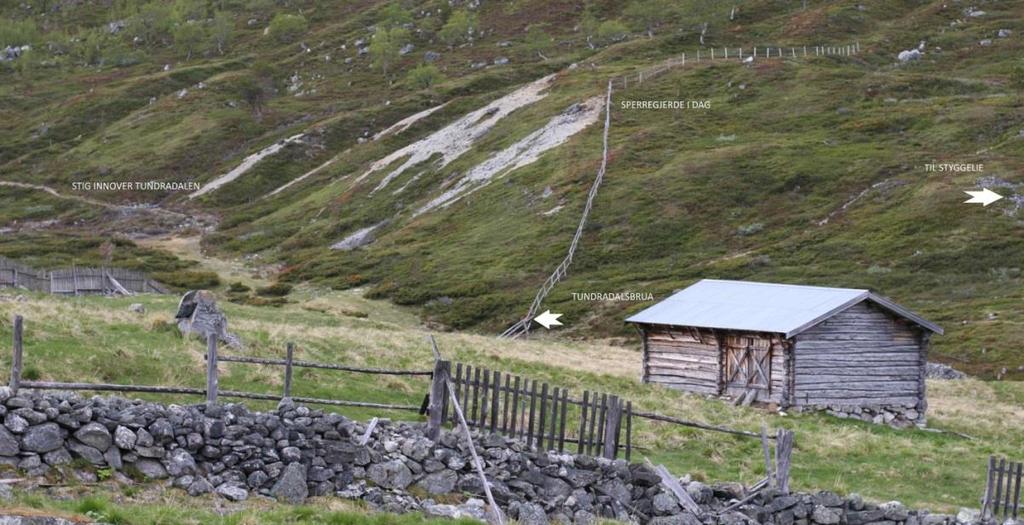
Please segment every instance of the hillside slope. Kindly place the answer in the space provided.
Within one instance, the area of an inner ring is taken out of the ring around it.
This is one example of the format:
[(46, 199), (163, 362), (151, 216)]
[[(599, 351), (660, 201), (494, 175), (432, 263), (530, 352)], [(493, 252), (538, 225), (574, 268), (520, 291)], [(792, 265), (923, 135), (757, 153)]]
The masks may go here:
[[(50, 185), (69, 192), (72, 181), (156, 180), (209, 183), (270, 148), (274, 150), (226, 184), (190, 199), (188, 192), (91, 192), (88, 196), (120, 203), (143, 202), (221, 219), (203, 245), (223, 255), (260, 257), (285, 264), (284, 280), (316, 282), (338, 288), (369, 286), (371, 296), (420, 307), (425, 318), (454, 328), (496, 333), (523, 314), (536, 288), (564, 255), (600, 159), (600, 128), (591, 124), (606, 80), (696, 50), (859, 43), (863, 52), (852, 57), (817, 57), (693, 64), (615, 93), (612, 107), (611, 163), (568, 280), (557, 287), (544, 307), (564, 313), (566, 336), (629, 336), (620, 320), (643, 303), (573, 301), (573, 292), (644, 292), (659, 298), (703, 276), (874, 288), (944, 325), (948, 335), (934, 340), (934, 357), (985, 376), (1024, 378), (1024, 357), (1012, 351), (1021, 336), (1021, 226), (1022, 109), (1013, 79), (1022, 49), (1021, 1), (979, 2), (971, 5), (934, 1), (745, 2), (731, 18), (731, 6), (691, 0), (670, 16), (645, 18), (615, 2), (575, 3), (523, 1), (501, 4), (351, 2), (229, 7), (235, 36), (223, 55), (212, 48), (184, 59), (180, 45), (126, 45), (140, 14), (96, 12), (86, 1), (43, 14), (19, 11), (3, 15), (35, 22), (45, 38), (70, 29), (103, 33), (111, 20), (128, 20), (127, 30), (102, 39), (119, 39), (125, 52), (85, 67), (76, 52), (37, 58), (32, 67), (5, 66), (3, 87), (1, 179)], [(134, 234), (197, 227), (146, 220), (113, 222), (122, 213), (28, 189), (4, 190), (2, 219), (23, 239), (45, 231)], [(392, 24), (406, 28), (413, 49), (385, 66), (372, 50), (373, 33)], [(622, 100), (710, 100), (710, 110), (623, 110)], [(283, 39), (269, 27), (282, 14), (302, 14), (309, 26), (297, 39)], [(472, 40), (440, 41), (456, 12), (478, 19)], [(964, 191), (986, 186), (1010, 197), (988, 207), (963, 205)], [(983, 173), (929, 172), (926, 163), (984, 163)], [(429, 86), (409, 73), (429, 59), (440, 75)], [(922, 59), (897, 65), (896, 54), (924, 43)], [(610, 22), (634, 24), (628, 38)], [(194, 20), (217, 20), (211, 8)]]

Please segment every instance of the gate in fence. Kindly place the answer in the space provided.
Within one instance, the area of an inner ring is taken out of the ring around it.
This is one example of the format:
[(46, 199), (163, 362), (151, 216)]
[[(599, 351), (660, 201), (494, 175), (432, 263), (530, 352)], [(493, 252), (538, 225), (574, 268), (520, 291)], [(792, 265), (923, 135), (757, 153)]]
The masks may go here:
[(983, 518), (993, 518), (997, 517), (1018, 519), (1021, 500), (1021, 486), (1024, 475), (1024, 463), (1009, 461), (1004, 458), (998, 459), (994, 456), (990, 456), (988, 466), (987, 483), (982, 505)]
[[(550, 386), (546, 383), (502, 372), (456, 363), (453, 370), (448, 361), (438, 361), (435, 367), (434, 381), (443, 384), (445, 377), (449, 378), (468, 425), (486, 431), (521, 439), (531, 448), (564, 452), (571, 448), (577, 453), (616, 459), (621, 448), (626, 459), (630, 459), (632, 448), (631, 436), (633, 412), (632, 403), (610, 394), (584, 391), (581, 399), (570, 398), (568, 389)], [(438, 403), (440, 414), (431, 414), (432, 426), (447, 421), (457, 424), (455, 412), (450, 408), (445, 394), (444, 403)]]

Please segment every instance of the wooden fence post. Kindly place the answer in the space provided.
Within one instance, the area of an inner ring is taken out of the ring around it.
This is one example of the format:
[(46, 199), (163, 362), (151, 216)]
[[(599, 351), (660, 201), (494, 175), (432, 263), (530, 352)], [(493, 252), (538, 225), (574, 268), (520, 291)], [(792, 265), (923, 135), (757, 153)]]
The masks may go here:
[(982, 519), (988, 518), (991, 502), (996, 462), (995, 456), (990, 455), (987, 472), (986, 487), (982, 501)]
[(286, 400), (291, 400), (292, 381), (293, 373), (293, 362), (294, 344), (291, 342), (287, 342), (285, 370), (284, 376), (283, 399)]
[(612, 395), (609, 399), (609, 406), (606, 415), (606, 420), (604, 428), (605, 432), (604, 435), (602, 456), (608, 459), (615, 459), (617, 456), (617, 446), (621, 420), (622, 410), (622, 404), (617, 395)]
[(212, 333), (207, 336), (207, 386), (206, 391), (208, 407), (215, 405), (217, 402), (218, 391), (217, 350), (217, 335)]
[(794, 432), (783, 429), (779, 429), (777, 433), (775, 454), (776, 484), (777, 489), (784, 494), (788, 494), (789, 490), (789, 476), (793, 443)]
[(9, 385), (13, 394), (17, 394), (20, 385), (23, 353), (23, 317), (20, 315), (15, 315), (14, 319), (13, 334), (13, 351), (10, 383)]
[(439, 437), (441, 428), (443, 424), (443, 411), (446, 401), (447, 394), (446, 390), (449, 380), (451, 365), (450, 361), (438, 360), (435, 363), (430, 392), (430, 402), (428, 410), (428, 424), (426, 436), (430, 439), (436, 441)]
[(761, 442), (765, 466), (766, 470), (765, 475), (768, 480), (769, 485), (773, 485), (772, 472), (772, 466), (768, 441), (766, 424), (762, 423), (761, 428)]

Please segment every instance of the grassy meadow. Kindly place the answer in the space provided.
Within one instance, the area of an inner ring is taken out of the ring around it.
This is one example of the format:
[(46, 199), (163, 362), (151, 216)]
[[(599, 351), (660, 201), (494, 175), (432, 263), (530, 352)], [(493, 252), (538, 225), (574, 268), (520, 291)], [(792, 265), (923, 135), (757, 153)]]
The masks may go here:
[[(929, 426), (970, 436), (915, 430), (899, 430), (815, 414), (776, 414), (639, 383), (639, 353), (634, 345), (623, 346), (606, 342), (565, 342), (540, 336), (530, 341), (500, 341), (490, 336), (443, 332), (435, 333), (444, 358), (543, 380), (579, 392), (584, 389), (613, 392), (633, 401), (636, 409), (755, 431), (765, 422), (770, 428), (785, 427), (797, 432), (792, 481), (797, 489), (855, 492), (873, 500), (896, 500), (937, 511), (951, 511), (960, 506), (977, 506), (989, 453), (1014, 457), (1024, 445), (1019, 429), (1024, 422), (1024, 383), (987, 381), (929, 382)], [(171, 322), (178, 298), (171, 296), (144, 296), (129, 298), (27, 296), (26, 302), (15, 302), (8, 291), (0, 302), (0, 340), (9, 340), (13, 314), (25, 316), (25, 375), (44, 379), (203, 387), (204, 381), (204, 345), (198, 340), (182, 339)], [(274, 308), (222, 303), (231, 325), (246, 343), (243, 350), (225, 350), (225, 354), (282, 357), (286, 342), (295, 342), (297, 359), (409, 369), (429, 369), (433, 358), (426, 337), (430, 334), (409, 311), (352, 293), (305, 288), (294, 290), (287, 305)], [(638, 420), (634, 428), (635, 458), (663, 462), (679, 475), (689, 473), (698, 479), (755, 482), (764, 474), (758, 440)], [(428, 387), (428, 379), (369, 376), (343, 372), (297, 369), (293, 395), (419, 405)], [(222, 362), (220, 388), (278, 394), (282, 384), (281, 368)], [(420, 420), (414, 412), (383, 412), (357, 408), (343, 408), (338, 411), (356, 419), (384, 415), (395, 419)], [(161, 401), (200, 402), (200, 398), (185, 396), (141, 396)], [(128, 306), (136, 301), (146, 306), (146, 314), (129, 313)], [(268, 408), (271, 403), (251, 403), (256, 408)], [(9, 355), (2, 355), (0, 362), (9, 364)]]

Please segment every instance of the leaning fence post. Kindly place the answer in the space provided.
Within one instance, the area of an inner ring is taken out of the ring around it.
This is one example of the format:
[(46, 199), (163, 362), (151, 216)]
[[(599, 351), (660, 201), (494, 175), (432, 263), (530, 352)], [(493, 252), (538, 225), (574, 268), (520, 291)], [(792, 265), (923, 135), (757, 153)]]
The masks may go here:
[(776, 488), (784, 494), (788, 494), (789, 490), (789, 482), (792, 450), (794, 438), (794, 432), (783, 429), (779, 429), (777, 433), (775, 453), (776, 483)]
[(441, 427), (443, 423), (443, 410), (446, 400), (446, 389), (449, 381), (451, 365), (450, 361), (440, 360), (435, 361), (429, 398), (428, 415), (428, 424), (426, 437), (432, 440), (437, 440), (440, 434)]
[(293, 363), (294, 344), (290, 342), (287, 343), (284, 381), (283, 398), (285, 400), (290, 400), (291, 394), (293, 371), (292, 367)]
[(609, 402), (604, 429), (602, 456), (608, 459), (615, 459), (617, 455), (618, 434), (620, 429), (622, 410), (622, 404), (618, 397), (614, 395), (609, 397)]
[(765, 469), (766, 469), (765, 473), (769, 486), (774, 485), (772, 478), (772, 466), (769, 448), (766, 425), (762, 423), (760, 436), (761, 440), (762, 449), (764, 457)]
[(217, 402), (218, 391), (217, 350), (217, 335), (212, 333), (207, 336), (207, 386), (206, 390), (207, 398), (207, 406), (214, 406)]
[(19, 315), (14, 316), (13, 337), (13, 350), (11, 374), (9, 387), (15, 395), (20, 385), (22, 364), (23, 348), (23, 317)]

